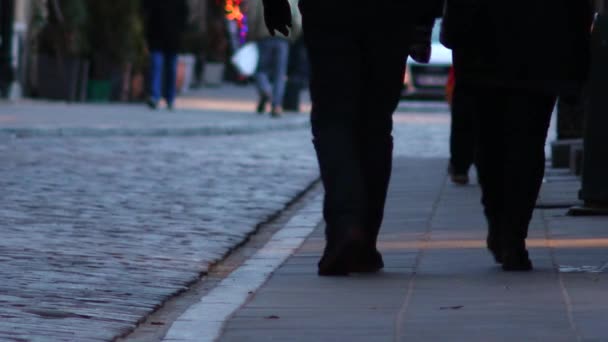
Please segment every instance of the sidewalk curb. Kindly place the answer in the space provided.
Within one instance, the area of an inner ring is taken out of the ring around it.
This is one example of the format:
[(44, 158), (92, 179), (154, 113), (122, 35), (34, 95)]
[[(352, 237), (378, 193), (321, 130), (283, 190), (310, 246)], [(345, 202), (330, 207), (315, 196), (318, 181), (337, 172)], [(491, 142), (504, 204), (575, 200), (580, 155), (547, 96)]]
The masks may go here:
[(207, 136), (254, 134), (268, 132), (297, 130), (310, 128), (310, 124), (307, 120), (306, 122), (288, 122), (277, 124), (267, 124), (251, 126), (240, 125), (224, 126), (211, 126), (172, 128), (102, 128), (80, 127), (38, 128), (0, 128), (0, 136), (7, 136), (17, 138), (60, 137), (169, 137), (173, 136), (178, 137)]
[(207, 341), (214, 341), (221, 335), (224, 325), (232, 314), (238, 310), (268, 279), (304, 242), (317, 227), (322, 220), (322, 195), (317, 195), (310, 203), (289, 220), (283, 228), (277, 231), (267, 243), (250, 258), (223, 280), (219, 285), (193, 305), (176, 320), (169, 329), (163, 341), (194, 341), (198, 342)]

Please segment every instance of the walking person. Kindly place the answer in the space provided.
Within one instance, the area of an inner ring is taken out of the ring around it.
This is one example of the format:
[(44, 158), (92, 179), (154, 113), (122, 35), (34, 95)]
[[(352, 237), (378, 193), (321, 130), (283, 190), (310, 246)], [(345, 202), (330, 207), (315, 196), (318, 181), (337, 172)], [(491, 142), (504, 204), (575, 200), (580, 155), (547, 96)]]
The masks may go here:
[(259, 97), (257, 108), (257, 112), (261, 114), (266, 112), (267, 103), (271, 103), (271, 108), (270, 112), (273, 117), (280, 117), (283, 112), (283, 99), (285, 92), (289, 59), (290, 40), (295, 41), (300, 36), (301, 18), (297, 8), (297, 0), (289, 0), (290, 8), (291, 32), (290, 36), (271, 35), (264, 21), (264, 9), (262, 0), (250, 0), (248, 4), (249, 32), (248, 36), (249, 40), (257, 42), (260, 55), (258, 69), (255, 76), (255, 79)]
[[(299, 6), (302, 13), (304, 36), (307, 46), (311, 70), (310, 86), (312, 102), (311, 120), (313, 139), (325, 192), (324, 207), (326, 246), (317, 269), (321, 276), (346, 275), (352, 272), (375, 272), (383, 268), (383, 259), (376, 247), (391, 171), (393, 142), (392, 137), (392, 115), (400, 99), (406, 60), (414, 27), (422, 22), (431, 28), (437, 14), (441, 14), (441, 1), (408, 1), (380, 0), (373, 2), (346, 3), (334, 1), (301, 0)], [(288, 33), (290, 10), (288, 0), (264, 0), (266, 22), (271, 32)]]
[(143, 7), (146, 38), (150, 56), (149, 93), (148, 105), (153, 109), (157, 109), (160, 99), (164, 98), (168, 109), (173, 109), (176, 94), (177, 56), (180, 45), (181, 37), (186, 27), (188, 15), (188, 6), (185, 0), (143, 0)]
[(455, 75), (454, 68), (452, 67), (449, 74), (448, 81), (448, 101), (450, 106), (451, 116), (450, 139), (450, 159), (448, 167), (448, 173), (452, 182), (459, 185), (465, 185), (469, 183), (469, 170), (474, 163), (475, 147), (474, 125), (473, 118), (473, 109), (467, 99), (467, 95), (461, 93), (467, 88), (459, 87)]
[(544, 146), (551, 116), (557, 96), (578, 95), (587, 77), (589, 58), (589, 41), (592, 12), (589, 0), (547, 0), (475, 1), (447, 0), (442, 39), (445, 45), (453, 50), (456, 78), (462, 101), (467, 103), (474, 116), (477, 152), (475, 162), (482, 191), (482, 202), (488, 225), (487, 247), (505, 271), (528, 271), (533, 267), (526, 248), (528, 229), (543, 177), (545, 164)]

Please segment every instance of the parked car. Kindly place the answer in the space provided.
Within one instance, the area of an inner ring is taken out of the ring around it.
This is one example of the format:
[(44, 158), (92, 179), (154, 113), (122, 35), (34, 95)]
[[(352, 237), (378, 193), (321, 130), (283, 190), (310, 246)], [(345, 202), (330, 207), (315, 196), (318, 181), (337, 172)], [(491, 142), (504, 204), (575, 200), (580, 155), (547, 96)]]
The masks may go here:
[(408, 57), (406, 71), (404, 79), (404, 84), (403, 97), (408, 98), (445, 98), (446, 92), (446, 86), (448, 79), (449, 71), (452, 65), (452, 55), (451, 51), (442, 45), (439, 40), (441, 19), (438, 19), (433, 29), (431, 45), (432, 51), (431, 57), (428, 64), (421, 64)]

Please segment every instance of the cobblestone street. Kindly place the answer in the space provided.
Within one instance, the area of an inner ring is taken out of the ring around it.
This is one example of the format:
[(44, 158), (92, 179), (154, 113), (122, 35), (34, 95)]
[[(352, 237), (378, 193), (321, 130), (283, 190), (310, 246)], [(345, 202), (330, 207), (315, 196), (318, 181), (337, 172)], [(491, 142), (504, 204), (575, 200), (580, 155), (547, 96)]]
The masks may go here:
[[(0, 112), (0, 182), (0, 264), (0, 340), (19, 341), (68, 341), (109, 340), (132, 329), (138, 322), (168, 298), (182, 290), (249, 235), (260, 224), (276, 213), (318, 178), (318, 173), (305, 115), (292, 115), (277, 121), (251, 114), (248, 101), (224, 110), (192, 95), (181, 100), (184, 107), (200, 102), (202, 107), (191, 106), (174, 112), (151, 112), (131, 105), (74, 105), (30, 103), (3, 105)], [(433, 113), (404, 112), (396, 115), (396, 155), (446, 156), (449, 117), (444, 110)], [(84, 115), (74, 121), (78, 110)], [(147, 114), (155, 120), (141, 119)], [(173, 128), (156, 134), (161, 128)]]

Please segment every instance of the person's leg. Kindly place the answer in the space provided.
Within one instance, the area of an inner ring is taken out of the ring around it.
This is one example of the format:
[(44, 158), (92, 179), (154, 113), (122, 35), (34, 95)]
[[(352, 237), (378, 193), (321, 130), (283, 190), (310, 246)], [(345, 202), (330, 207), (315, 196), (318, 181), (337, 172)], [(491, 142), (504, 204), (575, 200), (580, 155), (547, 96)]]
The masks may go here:
[(506, 146), (504, 159), (503, 201), (504, 205), (502, 221), (503, 227), (502, 237), (503, 251), (503, 268), (507, 270), (525, 270), (531, 268), (525, 245), (529, 225), (544, 175), (545, 165), (545, 157), (544, 148), (552, 111), (556, 100), (554, 96), (518, 90), (511, 93), (507, 105), (503, 131)]
[(473, 116), (473, 129), (476, 147), (475, 162), (479, 182), (482, 192), (481, 200), (488, 226), (487, 247), (492, 253), (497, 263), (502, 263), (502, 248), (501, 239), (502, 227), (501, 222), (504, 215), (503, 188), (502, 184), (505, 178), (503, 165), (506, 152), (506, 143), (502, 133), (506, 114), (505, 103), (509, 100), (503, 95), (504, 90), (495, 88), (489, 89), (483, 87), (461, 84), (461, 96), (466, 96), (469, 109)]
[[(324, 255), (319, 264), (319, 275), (348, 274), (351, 258), (349, 244), (357, 234), (361, 234), (367, 219), (367, 195), (361, 168), (362, 158), (357, 147), (358, 142), (355, 121), (361, 108), (359, 101), (363, 95), (361, 91), (362, 48), (357, 40), (358, 33), (347, 30), (335, 30), (334, 23), (323, 16), (323, 11), (308, 11), (309, 1), (303, 13), (305, 37), (311, 64), (311, 97), (313, 106), (311, 116), (313, 139), (325, 192), (324, 205), (324, 216), (326, 223), (326, 235), (327, 243)], [(307, 27), (308, 20), (314, 23)]]
[(164, 59), (162, 52), (154, 50), (150, 52), (150, 65), (149, 78), (150, 86), (149, 91), (150, 95), (149, 97), (148, 104), (151, 108), (155, 109), (161, 97), (162, 89), (162, 74)]
[(384, 39), (377, 35), (371, 34), (368, 38), (367, 44), (369, 48), (365, 50), (363, 72), (363, 110), (357, 123), (358, 147), (362, 157), (361, 162), (368, 200), (368, 205), (366, 230), (368, 243), (368, 252), (377, 258), (376, 242), (383, 218), (386, 197), (391, 174), (393, 145), (392, 130), (393, 126), (392, 115), (398, 104), (403, 86), (403, 78), (405, 70), (406, 51), (398, 45), (392, 44), (389, 35)]
[(526, 91), (501, 89), (486, 89), (476, 87), (470, 91), (475, 92), (476, 108), (474, 112), (477, 142), (476, 166), (482, 190), (482, 201), (489, 228), (488, 246), (498, 262), (502, 263), (505, 270), (528, 270), (532, 268), (525, 245), (528, 228), (544, 172), (544, 145), (555, 98), (547, 95), (530, 93)]
[(168, 108), (172, 110), (176, 94), (177, 65), (178, 60), (176, 52), (164, 52), (165, 60), (164, 66), (165, 74), (164, 97), (167, 103)]
[(273, 75), (272, 77), (274, 81), (272, 93), (272, 114), (276, 116), (280, 115), (282, 111), (282, 106), (287, 78), (287, 70), (289, 59), (289, 43), (286, 39), (276, 38), (273, 42), (273, 50), (274, 60)]
[(258, 69), (255, 75), (255, 79), (257, 90), (259, 95), (259, 99), (256, 111), (261, 114), (265, 112), (266, 105), (271, 98), (272, 90), (272, 85), (269, 76), (269, 71), (272, 66), (272, 49), (269, 40), (262, 40), (258, 42), (259, 56), (259, 60)]
[(449, 172), (453, 182), (459, 184), (467, 184), (469, 180), (468, 173), (474, 159), (474, 152), (473, 115), (469, 98), (463, 91), (466, 91), (466, 87), (459, 86), (457, 81), (454, 87), (454, 89), (451, 111), (450, 152), (450, 159)]

